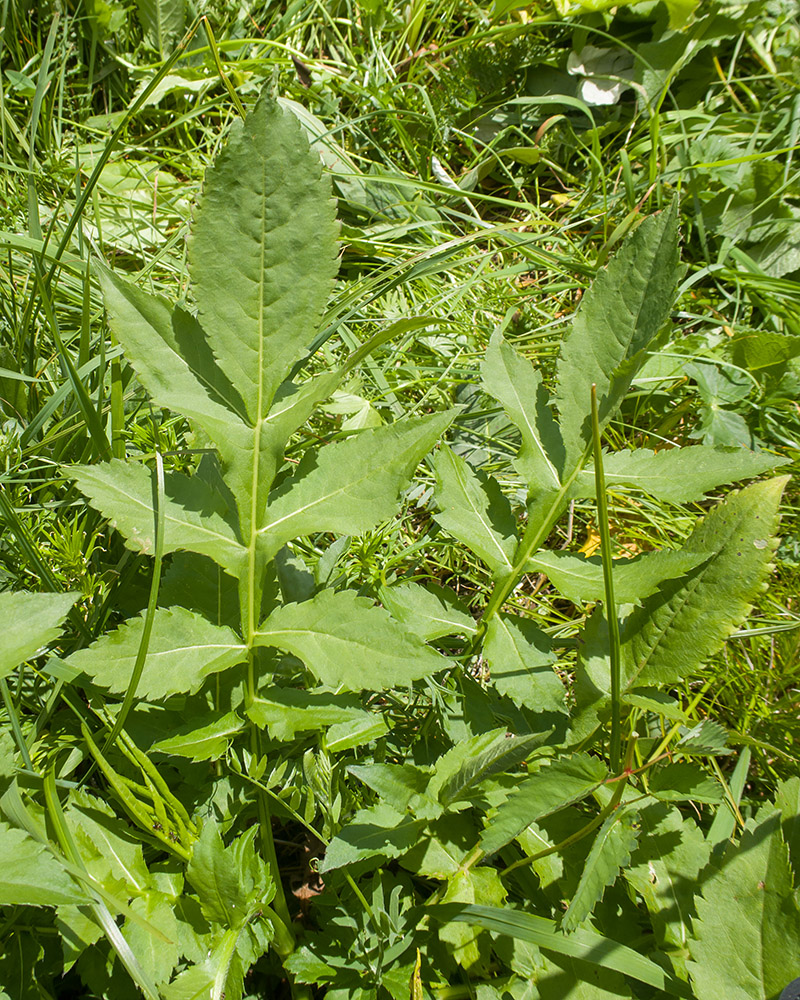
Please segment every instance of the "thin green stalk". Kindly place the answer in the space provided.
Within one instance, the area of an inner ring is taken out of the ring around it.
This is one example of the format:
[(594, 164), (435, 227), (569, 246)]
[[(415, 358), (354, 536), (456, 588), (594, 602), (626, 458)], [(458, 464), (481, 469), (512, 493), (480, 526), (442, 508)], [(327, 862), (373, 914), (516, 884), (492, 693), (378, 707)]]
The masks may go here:
[(111, 452), (104, 433), (98, 410), (94, 406), (71, 356), (66, 349), (61, 337), (59, 325), (50, 296), (50, 287), (45, 284), (40, 261), (37, 257), (33, 257), (34, 269), (42, 307), (56, 345), (64, 374), (71, 384), (79, 407), (90, 435), (96, 446), (99, 454), (103, 459), (111, 458)]
[(35, 770), (31, 760), (27, 744), (22, 731), (18, 715), (6, 680), (4, 677), (0, 679), (0, 695), (6, 709), (18, 749), (23, 759), (25, 765), (31, 772)]
[(246, 118), (246, 111), (235, 89), (231, 83), (229, 78), (223, 69), (217, 44), (207, 16), (201, 18), (218, 73), (224, 84), (242, 119)]
[[(125, 460), (126, 452), (124, 433), (124, 397), (121, 360), (119, 356), (112, 359), (110, 366), (111, 381), (110, 390), (110, 431), (111, 453), (114, 458)], [(117, 343), (113, 333), (110, 338), (112, 347), (116, 347)]]
[(591, 392), (591, 411), (598, 526), (600, 536), (605, 598), (605, 609), (609, 632), (609, 648), (611, 695), (611, 717), (610, 762), (611, 768), (615, 773), (619, 771), (621, 755), (620, 721), (621, 717), (621, 645), (619, 625), (614, 595), (612, 554), (607, 501), (603, 465), (596, 385), (592, 384)]
[(548, 495), (544, 500), (545, 508), (544, 513), (535, 510), (533, 518), (529, 513), (529, 527), (518, 546), (511, 572), (496, 585), (480, 619), (478, 630), (470, 651), (474, 652), (478, 647), (490, 620), (498, 613), (526, 570), (529, 559), (541, 546), (548, 536), (555, 522), (561, 514), (569, 501), (572, 488), (578, 476), (584, 467), (593, 447), (590, 443), (573, 471), (557, 492)]
[[(128, 944), (105, 904), (91, 900), (89, 905), (96, 923), (100, 926), (114, 951), (133, 980), (149, 1000), (159, 1000), (159, 993)], [(74, 866), (85, 871), (85, 865), (69, 829), (58, 798), (54, 773), (51, 769), (45, 777), (44, 788), (47, 810), (56, 833), (61, 849)]]
[(162, 456), (155, 452), (156, 472), (155, 495), (153, 499), (155, 514), (155, 552), (149, 599), (136, 658), (122, 705), (117, 715), (116, 721), (103, 746), (102, 752), (104, 756), (122, 731), (133, 703), (146, 659), (157, 606), (161, 575), (164, 539), (165, 507), (165, 487), (163, 461)]
[(28, 227), (29, 235), (37, 239), (41, 239), (41, 227), (35, 178), (37, 166), (35, 152), (35, 145), (42, 105), (48, 82), (48, 72), (61, 16), (58, 10), (53, 16), (39, 69), (31, 113), (31, 128), (28, 167)]
[(501, 871), (501, 876), (522, 867), (527, 866), (542, 858), (562, 851), (582, 839), (602, 824), (611, 813), (616, 809), (620, 802), (628, 779), (626, 774), (618, 783), (613, 795), (606, 807), (592, 820), (558, 843), (534, 854), (521, 859), (511, 864)]

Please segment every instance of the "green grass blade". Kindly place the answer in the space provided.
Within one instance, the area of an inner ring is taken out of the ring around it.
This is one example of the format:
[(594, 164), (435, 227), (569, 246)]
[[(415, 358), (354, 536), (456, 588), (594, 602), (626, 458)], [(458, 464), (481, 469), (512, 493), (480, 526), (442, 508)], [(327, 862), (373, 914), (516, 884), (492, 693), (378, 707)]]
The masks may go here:
[(161, 576), (164, 545), (164, 522), (165, 518), (164, 505), (165, 493), (163, 460), (161, 454), (156, 451), (156, 494), (154, 498), (155, 522), (155, 547), (150, 592), (138, 651), (125, 696), (112, 729), (105, 742), (100, 754), (105, 755), (123, 728), (134, 701), (146, 660), (154, 620), (157, 607)]
[(579, 929), (569, 935), (560, 932), (554, 920), (508, 908), (483, 906), (468, 904), (437, 904), (424, 910), (439, 921), (461, 921), (482, 927), (498, 934), (503, 934), (536, 944), (540, 948), (619, 972), (673, 996), (688, 998), (691, 994), (687, 986), (676, 980), (647, 957), (590, 929)]
[[(90, 906), (95, 919), (103, 931), (112, 948), (135, 983), (149, 1000), (160, 1000), (158, 990), (141, 967), (136, 957), (131, 950), (105, 903), (93, 901)], [(83, 860), (66, 822), (57, 794), (54, 774), (52, 770), (45, 776), (44, 787), (47, 810), (62, 849), (74, 866), (85, 871)]]

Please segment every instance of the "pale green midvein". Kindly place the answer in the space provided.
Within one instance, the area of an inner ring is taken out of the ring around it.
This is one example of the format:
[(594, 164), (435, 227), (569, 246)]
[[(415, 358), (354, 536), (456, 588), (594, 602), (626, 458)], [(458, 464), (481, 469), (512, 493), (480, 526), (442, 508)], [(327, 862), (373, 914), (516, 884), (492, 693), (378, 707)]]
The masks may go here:
[(513, 391), (526, 425), (530, 433), (530, 436), (547, 465), (552, 476), (554, 483), (557, 487), (560, 483), (559, 474), (546, 452), (540, 440), (535, 427), (531, 423), (528, 417), (526, 409), (522, 402), (513, 382), (509, 379)]
[[(261, 240), (261, 265), (259, 275), (258, 345), (257, 402), (253, 441), (251, 488), (250, 533), (248, 576), (248, 634), (247, 641), (248, 649), (252, 649), (256, 627), (255, 622), (255, 568), (258, 533), (257, 519), (260, 440), (263, 417), (264, 374), (264, 279), (266, 268), (265, 254), (266, 246), (266, 177), (262, 185)], [(252, 658), (251, 654), (248, 666), (248, 692), (251, 704), (255, 697)]]
[[(500, 554), (502, 560), (510, 570), (513, 566), (497, 540), (493, 531), (490, 525), (475, 505), (470, 501), (474, 514), (484, 528)], [(459, 469), (458, 474), (464, 488), (463, 491), (465, 496), (469, 497), (465, 483), (465, 478)]]
[[(250, 537), (248, 555), (247, 602), (247, 671), (246, 704), (249, 709), (256, 699), (256, 685), (254, 655), (257, 607), (261, 605), (260, 590), (256, 586), (256, 561), (258, 534), (257, 518), (261, 429), (264, 422), (264, 321), (266, 229), (266, 177), (262, 185), (261, 240), (261, 264), (259, 280), (258, 321), (258, 365), (256, 410), (253, 438), (250, 515)], [(257, 801), (257, 808), (260, 831), (261, 850), (271, 874), (276, 893), (273, 906), (278, 917), (290, 929), (291, 923), (281, 881), (281, 874), (272, 833), (269, 805), (265, 794), (259, 790)], [(250, 721), (251, 750), (257, 760), (261, 755), (260, 732), (255, 723)], [(290, 953), (294, 948), (294, 936), (289, 930), (283, 945)], [(297, 993), (293, 982), (291, 994)]]

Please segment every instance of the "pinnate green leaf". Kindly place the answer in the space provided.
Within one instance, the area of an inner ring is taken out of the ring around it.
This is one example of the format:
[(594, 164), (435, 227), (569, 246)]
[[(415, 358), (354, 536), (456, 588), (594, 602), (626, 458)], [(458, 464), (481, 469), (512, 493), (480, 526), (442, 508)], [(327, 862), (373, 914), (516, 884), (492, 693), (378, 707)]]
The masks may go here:
[(576, 929), (590, 914), (603, 895), (606, 888), (615, 882), (621, 868), (627, 866), (638, 839), (638, 815), (631, 807), (619, 806), (607, 817), (596, 835), (591, 847), (576, 891), (562, 920), (562, 928), (568, 932)]
[(359, 810), (352, 819), (329, 844), (320, 870), (324, 872), (359, 862), (378, 858), (385, 859), (399, 857), (416, 844), (426, 821), (415, 819), (398, 811), (387, 804), (382, 803), (366, 809)]
[(346, 439), (306, 453), (291, 478), (283, 482), (271, 497), (262, 532), (268, 552), (274, 555), (286, 541), (315, 532), (326, 531), (355, 534), (368, 530), (395, 513), (398, 496), (422, 459), (455, 416), (455, 410), (418, 418), (408, 418), (391, 425), (362, 431)]
[(186, 0), (137, 0), (137, 6), (147, 44), (157, 51), (162, 60), (166, 59), (175, 43), (183, 32), (185, 27), (186, 7)]
[(684, 755), (701, 755), (705, 756), (726, 755), (733, 752), (726, 746), (728, 735), (722, 726), (712, 720), (705, 719), (683, 734), (677, 745), (677, 749)]
[(486, 752), (490, 752), (505, 741), (507, 729), (503, 728), (479, 732), (469, 738), (458, 741), (436, 761), (427, 789), (427, 794), (438, 802), (441, 789), (464, 768), (469, 766), (471, 761), (478, 759)]
[[(154, 701), (176, 694), (195, 693), (208, 676), (246, 660), (246, 647), (230, 628), (213, 625), (200, 616), (179, 607), (156, 610), (147, 654), (137, 691), (139, 698)], [(95, 684), (117, 694), (126, 692), (138, 652), (145, 620), (141, 616), (125, 623), (119, 628), (103, 636), (89, 647), (75, 651), (65, 662), (89, 676)]]
[(207, 174), (189, 246), (189, 266), (201, 324), (222, 370), (242, 394), (252, 425), (267, 414), (278, 386), (312, 339), (328, 297), (337, 268), (337, 228), (329, 178), (322, 175), (320, 156), (311, 150), (297, 118), (264, 95), (244, 121), (232, 126), (227, 145)]
[(454, 537), (462, 542), (484, 561), (495, 577), (503, 577), (512, 570), (514, 555), (518, 541), (515, 519), (509, 502), (495, 479), (473, 470), (465, 460), (446, 447), (441, 447), (434, 461), (437, 479), (436, 500), (440, 512), (434, 516), (437, 522)]
[(704, 877), (696, 903), (697, 915), (694, 921), (694, 934), (688, 943), (693, 961), (689, 965), (692, 983), (697, 1000), (716, 1000), (723, 995), (728, 1000), (773, 1000), (797, 974), (797, 957), (800, 953), (800, 910), (793, 888), (787, 850), (781, 835), (780, 814), (765, 806), (754, 821), (749, 819), (739, 845), (732, 845)]
[(183, 726), (172, 735), (153, 744), (152, 750), (175, 756), (183, 757), (196, 761), (215, 760), (223, 756), (232, 740), (243, 729), (243, 722), (233, 711), (221, 715), (217, 714), (208, 721), (204, 719), (192, 721)]
[(148, 977), (159, 987), (169, 979), (178, 962), (179, 956), (177, 925), (173, 902), (169, 897), (160, 892), (152, 890), (131, 900), (130, 910), (160, 932), (162, 936), (158, 938), (139, 922), (129, 919), (123, 929), (124, 936)]
[(430, 775), (426, 770), (407, 762), (402, 764), (375, 763), (364, 765), (349, 765), (348, 771), (377, 793), (381, 802), (386, 803), (401, 813), (409, 809), (416, 811), (415, 805), (423, 802)]
[[(245, 565), (247, 551), (238, 538), (234, 527), (220, 497), (197, 476), (191, 478), (175, 473), (165, 475), (165, 510), (164, 552), (186, 550), (209, 556), (232, 575), (238, 577)], [(155, 502), (154, 475), (144, 465), (115, 460), (104, 464), (70, 468), (70, 475), (90, 501), (123, 534), (129, 549), (147, 554), (154, 552), (154, 512)]]
[(395, 620), (403, 624), (421, 638), (427, 641), (450, 635), (470, 635), (475, 633), (476, 626), (466, 607), (451, 589), (431, 582), (423, 586), (416, 583), (406, 583), (382, 589), (380, 593), (381, 601)]
[(55, 906), (85, 901), (85, 896), (43, 845), (36, 842), (32, 837), (0, 820), (0, 855), (3, 863), (0, 878), (0, 905), (6, 906), (21, 905), (44, 906)]
[(207, 344), (204, 333), (193, 316), (179, 308), (174, 308), (162, 297), (150, 294), (100, 265), (98, 270), (110, 327), (125, 350), (125, 355), (155, 402), (192, 419), (219, 445), (244, 426), (244, 404), (219, 370)]
[(631, 989), (625, 980), (618, 972), (562, 956), (555, 957), (547, 955), (545, 969), (538, 973), (536, 986), (539, 1000), (562, 1000), (566, 996), (572, 1000), (623, 1000), (632, 996)]
[(559, 428), (549, 404), (549, 394), (542, 385), (541, 374), (497, 333), (491, 339), (482, 368), (482, 381), (487, 392), (499, 401), (510, 418), (521, 432), (522, 446), (514, 462), (516, 469), (535, 493), (543, 489), (556, 490), (560, 487), (560, 477), (564, 463), (564, 449)]
[[(744, 448), (717, 447), (698, 445), (684, 448), (670, 448), (655, 452), (646, 449), (624, 450), (605, 455), (603, 459), (604, 475), (607, 487), (621, 486), (643, 491), (662, 500), (679, 503), (700, 499), (711, 490), (721, 485), (755, 477), (787, 463), (788, 459), (764, 452), (754, 452)], [(591, 497), (595, 495), (594, 469), (590, 466), (579, 475), (579, 491), (581, 496)]]
[(391, 618), (387, 612), (349, 590), (339, 592), (324, 590), (304, 603), (285, 605), (275, 610), (260, 626), (255, 637), (256, 645), (276, 647), (297, 655), (320, 682), (331, 688), (343, 688), (350, 691), (379, 690), (403, 686), (446, 667), (448, 661)]
[(198, 896), (204, 916), (209, 920), (231, 928), (241, 928), (259, 905), (267, 905), (274, 894), (274, 887), (264, 864), (256, 854), (253, 847), (254, 828), (242, 835), (228, 847), (224, 846), (217, 823), (209, 817), (205, 822), (199, 838), (195, 843), (186, 874)]
[(500, 694), (508, 697), (516, 704), (536, 712), (566, 712), (564, 686), (552, 668), (556, 658), (549, 637), (529, 620), (510, 614), (497, 614), (489, 621), (484, 641), (483, 654), (489, 662), (491, 683)]
[(448, 813), (431, 822), (427, 830), (410, 851), (405, 854), (401, 862), (403, 868), (428, 878), (447, 879), (458, 872), (466, 858), (471, 854), (477, 840), (477, 831), (474, 826), (464, 814)]
[(796, 887), (800, 887), (800, 777), (795, 776), (779, 784), (776, 794), (775, 804), (781, 813), (782, 835), (789, 851), (790, 861), (793, 869)]
[(351, 730), (355, 728), (361, 730), (367, 723), (375, 732), (374, 739), (386, 732), (387, 727), (380, 716), (363, 708), (359, 699), (352, 695), (317, 689), (308, 690), (289, 688), (271, 687), (260, 695), (247, 710), (248, 717), (260, 727), (267, 729), (271, 738), (282, 741), (294, 739), (297, 733), (308, 732), (323, 732), (336, 725), (342, 725)]
[(601, 760), (584, 753), (579, 753), (568, 757), (559, 758), (549, 765), (542, 765), (538, 772), (530, 776), (514, 791), (489, 820), (481, 838), (481, 848), (486, 855), (495, 853), (515, 838), (531, 823), (585, 797), (605, 779), (607, 771)]
[(561, 419), (561, 430), (567, 453), (567, 469), (577, 463), (591, 439), (589, 407), (591, 385), (596, 384), (601, 430), (614, 415), (636, 372), (646, 359), (646, 352), (669, 317), (673, 305), (680, 273), (677, 234), (677, 201), (667, 209), (643, 221), (585, 293), (570, 330), (563, 342), (558, 367), (558, 389), (556, 400)]
[[(680, 550), (662, 550), (644, 553), (634, 557), (614, 560), (613, 567), (615, 601), (619, 604), (637, 604), (658, 591), (664, 581), (679, 578), (709, 558), (708, 553), (697, 553), (685, 548)], [(531, 558), (528, 565), (531, 571), (544, 572), (562, 594), (575, 603), (594, 603), (605, 599), (602, 560), (599, 556), (586, 557), (561, 551), (541, 551)]]
[(779, 501), (787, 479), (783, 477), (756, 483), (729, 497), (698, 523), (684, 547), (687, 551), (708, 554), (707, 560), (687, 577), (666, 584), (625, 620), (622, 626), (622, 654), (627, 686), (670, 684), (692, 672), (717, 650), (746, 616), (765, 579), (772, 559)]
[(73, 789), (70, 793), (67, 814), (68, 820), (85, 865), (90, 873), (104, 883), (111, 879), (122, 883), (127, 889), (120, 895), (127, 895), (144, 892), (150, 881), (150, 874), (145, 863), (141, 844), (119, 827), (118, 819), (111, 806), (104, 800), (82, 789)]
[(645, 902), (660, 946), (669, 949), (676, 949), (684, 954), (692, 932), (691, 919), (694, 913), (694, 895), (700, 873), (708, 862), (711, 847), (693, 820), (682, 816), (677, 808), (660, 802), (650, 802), (640, 810), (641, 835), (638, 846), (631, 859), (631, 863), (623, 871), (623, 875)]
[[(443, 905), (458, 904), (489, 906), (500, 906), (505, 899), (507, 892), (496, 871), (488, 867), (481, 867), (457, 872), (448, 882), (447, 889), (442, 901)], [(445, 923), (439, 932), (440, 939), (448, 943), (457, 962), (465, 969), (470, 970), (480, 966), (488, 958), (488, 942), (481, 926), (455, 922)]]
[(462, 800), (469, 800), (481, 783), (495, 775), (512, 769), (532, 754), (535, 749), (541, 745), (550, 732), (521, 737), (516, 737), (506, 733), (499, 735), (486, 749), (466, 759), (455, 773), (448, 776), (438, 789), (438, 800), (447, 808)]
[(0, 619), (3, 623), (3, 636), (0, 648), (0, 677), (5, 677), (21, 663), (29, 659), (58, 636), (61, 624), (78, 597), (75, 593), (54, 594), (50, 593), (4, 592), (0, 594)]

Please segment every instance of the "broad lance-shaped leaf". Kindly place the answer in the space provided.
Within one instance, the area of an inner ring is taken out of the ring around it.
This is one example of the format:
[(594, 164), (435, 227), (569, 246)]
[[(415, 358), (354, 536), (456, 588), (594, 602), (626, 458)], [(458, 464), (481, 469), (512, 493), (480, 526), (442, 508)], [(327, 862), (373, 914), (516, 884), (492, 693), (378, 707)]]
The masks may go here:
[(559, 759), (530, 776), (515, 790), (490, 819), (481, 837), (481, 848), (486, 855), (493, 854), (509, 843), (531, 823), (585, 797), (605, 779), (607, 771), (601, 760), (584, 753)]
[(731, 633), (745, 618), (765, 579), (772, 559), (780, 498), (789, 477), (782, 477), (754, 484), (731, 496), (699, 522), (683, 547), (688, 551), (708, 554), (709, 558), (686, 578), (670, 582), (626, 618), (622, 626), (623, 670), (627, 687), (670, 684), (694, 671), (719, 649)]
[(73, 593), (53, 594), (49, 593), (3, 592), (0, 596), (0, 619), (3, 623), (3, 633), (0, 642), (0, 678), (7, 676), (21, 663), (31, 658), (39, 649), (58, 637), (61, 624), (79, 595)]
[[(481, 752), (466, 759), (458, 770), (447, 778), (438, 789), (438, 799), (446, 808), (459, 801), (468, 800), (480, 784), (496, 774), (511, 770), (532, 754), (533, 750), (540, 746), (551, 733), (547, 732), (521, 737), (516, 737), (503, 733), (488, 747)], [(431, 782), (431, 791), (435, 785)]]
[(693, 923), (694, 933), (688, 944), (693, 961), (688, 966), (696, 1000), (774, 1000), (788, 983), (797, 976), (800, 951), (800, 910), (793, 888), (787, 850), (780, 833), (780, 814), (765, 806), (754, 820), (750, 819), (738, 845), (732, 845), (697, 887), (703, 894), (696, 898), (697, 915)]
[[(650, 802), (641, 809), (639, 819), (641, 830), (639, 844), (631, 859), (631, 863), (623, 869), (623, 876), (643, 899), (648, 910), (658, 944), (663, 949), (677, 949), (684, 953), (692, 933), (691, 918), (694, 913), (694, 892), (698, 884), (699, 874), (708, 862), (711, 846), (691, 818), (684, 818), (677, 808), (658, 802)], [(664, 845), (664, 850), (652, 850), (652, 844)]]
[(160, 296), (150, 294), (100, 265), (98, 269), (110, 328), (124, 348), (125, 355), (155, 402), (195, 421), (215, 443), (223, 442), (247, 421), (244, 403), (219, 368), (197, 320), (180, 307), (175, 308)]
[[(615, 598), (617, 604), (637, 604), (658, 591), (665, 581), (681, 577), (707, 560), (710, 555), (706, 552), (694, 552), (684, 548), (680, 550), (663, 550), (645, 553), (630, 559), (622, 558), (613, 561), (613, 571)], [(528, 563), (529, 571), (544, 572), (562, 594), (575, 603), (605, 601), (602, 561), (600, 557), (590, 557), (558, 551), (540, 551)]]
[(564, 448), (557, 422), (549, 405), (549, 394), (542, 384), (541, 375), (531, 364), (504, 341), (501, 334), (496, 334), (491, 339), (482, 368), (482, 381), (487, 392), (499, 401), (510, 418), (520, 431), (523, 444), (513, 465), (535, 493), (543, 489), (556, 490), (560, 487), (560, 478), (564, 464)]
[(382, 859), (399, 857), (416, 844), (425, 826), (425, 820), (415, 819), (408, 815), (397, 811), (385, 803), (381, 803), (358, 811), (353, 818), (330, 843), (320, 868), (323, 872), (369, 859)]
[(620, 806), (605, 819), (592, 844), (576, 892), (562, 920), (562, 928), (568, 932), (576, 929), (590, 914), (603, 895), (606, 888), (614, 883), (621, 869), (627, 865), (638, 839), (637, 813), (629, 806)]
[(337, 268), (337, 228), (329, 178), (323, 177), (319, 155), (311, 150), (297, 118), (263, 95), (243, 123), (234, 123), (226, 146), (208, 171), (189, 245), (189, 266), (201, 324), (220, 366), (241, 394), (252, 423), (266, 416), (278, 386), (312, 339), (328, 297)]
[(627, 391), (636, 372), (646, 358), (646, 351), (670, 316), (680, 275), (677, 235), (677, 199), (668, 209), (643, 221), (585, 293), (570, 330), (563, 342), (558, 367), (558, 389), (556, 400), (561, 419), (560, 426), (567, 454), (566, 468), (569, 472), (577, 463), (591, 439), (590, 396), (592, 383), (597, 386), (598, 406), (601, 429), (612, 418)]
[(566, 712), (564, 686), (554, 671), (555, 654), (552, 650), (550, 638), (530, 621), (510, 614), (498, 614), (491, 619), (486, 631), (483, 653), (489, 663), (491, 683), (500, 694), (509, 697), (516, 704), (537, 712)]
[(422, 459), (454, 418), (455, 410), (418, 418), (408, 418), (391, 425), (359, 432), (351, 437), (305, 454), (293, 476), (281, 484), (271, 497), (261, 534), (264, 548), (271, 556), (286, 542), (303, 535), (321, 531), (355, 534), (368, 530), (395, 512), (397, 497)]
[(366, 710), (358, 698), (351, 694), (341, 694), (331, 691), (316, 689), (309, 690), (277, 687), (273, 686), (259, 696), (247, 710), (248, 717), (260, 727), (268, 730), (271, 739), (281, 741), (294, 739), (297, 733), (308, 732), (323, 732), (336, 725), (343, 724), (352, 729), (361, 728), (368, 722), (380, 736), (388, 730), (379, 713)]
[(427, 641), (450, 635), (473, 635), (476, 631), (476, 623), (452, 589), (427, 582), (425, 586), (415, 583), (407, 583), (381, 589), (380, 599), (395, 620), (399, 621), (421, 638)]
[[(743, 448), (696, 446), (666, 449), (656, 452), (647, 449), (625, 450), (604, 455), (603, 462), (606, 487), (621, 486), (641, 490), (657, 498), (678, 503), (700, 499), (709, 491), (721, 485), (755, 477), (787, 463), (789, 459), (763, 452), (753, 452)], [(594, 469), (590, 466), (579, 474), (576, 496), (595, 497)]]
[(45, 847), (23, 832), (0, 820), (0, 856), (4, 862), (0, 876), (0, 905), (6, 906), (19, 905), (54, 906), (87, 901), (85, 896)]
[(147, 293), (103, 268), (101, 282), (111, 327), (142, 382), (156, 403), (191, 419), (217, 447), (225, 467), (227, 481), (237, 501), (243, 533), (249, 533), (251, 518), (261, 523), (269, 491), (283, 457), (284, 446), (294, 431), (305, 422), (316, 404), (334, 391), (346, 372), (344, 368), (315, 377), (299, 386), (285, 382), (277, 393), (267, 416), (253, 423), (249, 420), (243, 400), (219, 367), (197, 320), (179, 306), (173, 310), (162, 298)]
[(211, 717), (202, 717), (184, 725), (168, 737), (153, 744), (151, 749), (167, 754), (186, 758), (196, 761), (215, 760), (223, 756), (233, 738), (244, 728), (244, 724), (234, 711), (221, 715), (216, 713)]
[[(221, 499), (197, 475), (191, 478), (175, 473), (165, 475), (165, 509), (164, 552), (186, 550), (209, 556), (232, 575), (238, 577), (245, 566), (247, 551), (238, 539), (229, 518), (220, 513)], [(129, 548), (147, 554), (154, 552), (154, 510), (155, 502), (154, 473), (139, 463), (127, 463), (116, 459), (104, 464), (70, 468), (69, 474), (92, 503), (123, 535)]]
[(327, 589), (304, 603), (285, 605), (275, 610), (261, 625), (255, 635), (256, 645), (277, 647), (298, 656), (319, 681), (331, 688), (343, 688), (350, 691), (379, 690), (405, 686), (416, 680), (445, 668), (449, 662), (389, 616), (387, 612), (349, 590), (337, 592)]
[[(136, 695), (151, 702), (176, 694), (194, 693), (201, 687), (207, 676), (242, 662), (246, 659), (246, 647), (230, 628), (213, 625), (198, 615), (179, 607), (156, 610), (144, 666)], [(77, 651), (65, 660), (68, 665), (86, 674), (99, 686), (118, 694), (126, 692), (138, 653), (144, 622), (139, 616), (100, 638), (88, 647)]]
[(437, 481), (436, 502), (441, 512), (435, 515), (436, 521), (455, 538), (462, 542), (483, 560), (497, 579), (505, 576), (513, 569), (513, 560), (518, 541), (515, 519), (509, 502), (493, 477), (482, 475), (449, 448), (443, 446), (434, 459)]

